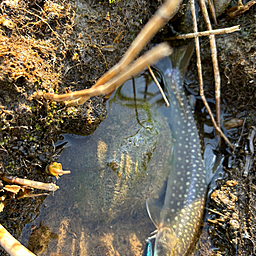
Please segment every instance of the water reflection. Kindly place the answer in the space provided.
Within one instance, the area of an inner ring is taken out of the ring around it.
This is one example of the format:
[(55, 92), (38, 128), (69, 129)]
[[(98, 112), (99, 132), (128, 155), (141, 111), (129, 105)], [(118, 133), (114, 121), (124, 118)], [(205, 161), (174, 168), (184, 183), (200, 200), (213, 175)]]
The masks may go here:
[(68, 135), (64, 135), (64, 139), (58, 144), (68, 143), (59, 160), (62, 164), (63, 168), (71, 171), (70, 175), (62, 176), (58, 182), (59, 190), (45, 200), (45, 205), (41, 209), (41, 213), (37, 220), (26, 227), (27, 232), (23, 232), (22, 242), (27, 245), (31, 233), (29, 229), (31, 225), (44, 226), (50, 227), (49, 234), (58, 234), (58, 239), (54, 239), (49, 236), (44, 246), (40, 244), (41, 248), (39, 255), (99, 255), (142, 255), (146, 243), (145, 238), (155, 229), (147, 215), (145, 204), (147, 198), (158, 195), (167, 174), (169, 159), (172, 148), (171, 131), (164, 113), (168, 111), (156, 86), (146, 73), (135, 79), (127, 82), (113, 94), (108, 103), (108, 117), (92, 135), (85, 137)]

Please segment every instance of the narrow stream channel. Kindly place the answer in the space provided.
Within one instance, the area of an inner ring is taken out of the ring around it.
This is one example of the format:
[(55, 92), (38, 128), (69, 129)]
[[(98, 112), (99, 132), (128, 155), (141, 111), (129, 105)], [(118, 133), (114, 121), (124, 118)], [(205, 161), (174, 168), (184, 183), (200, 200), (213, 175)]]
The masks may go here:
[[(146, 211), (146, 200), (160, 195), (165, 186), (172, 149), (172, 135), (168, 120), (168, 110), (157, 87), (150, 76), (146, 72), (137, 78), (129, 80), (111, 96), (107, 103), (108, 116), (93, 134), (86, 137), (67, 134), (63, 135), (63, 139), (57, 142), (55, 146), (64, 148), (58, 161), (62, 164), (64, 170), (70, 170), (71, 174), (62, 176), (56, 183), (61, 188), (46, 198), (41, 208), (39, 217), (25, 226), (20, 241), (38, 255), (142, 255), (146, 244), (146, 240), (155, 229)], [(212, 143), (212, 139), (207, 139), (204, 144)], [(201, 255), (198, 249), (195, 255)]]

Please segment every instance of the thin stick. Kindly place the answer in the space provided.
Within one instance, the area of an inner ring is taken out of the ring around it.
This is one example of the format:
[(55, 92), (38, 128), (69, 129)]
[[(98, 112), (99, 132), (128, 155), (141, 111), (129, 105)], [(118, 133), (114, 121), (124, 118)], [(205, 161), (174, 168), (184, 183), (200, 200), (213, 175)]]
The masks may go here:
[(233, 7), (227, 11), (227, 15), (231, 18), (229, 19), (233, 19), (242, 14), (246, 11), (250, 9), (250, 7), (252, 7), (255, 3), (256, 5), (256, 0), (252, 0), (248, 2), (244, 5), (243, 4), (241, 0), (238, 1), (238, 6)]
[(224, 217), (226, 218), (227, 216), (215, 210), (211, 209), (207, 207), (205, 207), (206, 209), (214, 213)]
[(147, 65), (147, 67), (151, 75), (159, 90), (166, 104), (166, 107), (169, 107), (169, 103), (163, 91), (161, 86), (156, 78), (154, 73), (150, 67), (150, 66)]
[[(172, 52), (173, 51), (170, 47), (170, 46), (164, 43), (160, 44), (161, 45), (156, 46), (135, 61), (130, 65), (125, 68), (120, 74), (115, 76), (115, 77), (104, 84), (100, 86), (96, 87), (96, 86), (91, 87), (85, 94), (89, 93), (88, 96), (83, 97), (78, 99), (77, 103), (82, 104), (84, 100), (88, 100), (89, 98), (93, 96), (97, 96), (105, 94), (110, 94), (126, 81), (128, 79), (133, 76), (135, 76), (145, 69), (148, 65), (152, 65), (164, 57), (169, 56)], [(74, 102), (75, 101), (71, 101), (66, 104), (66, 106), (73, 106)], [(79, 100), (83, 100), (82, 102)]]
[(156, 62), (162, 58), (171, 54), (172, 50), (167, 44), (163, 43), (156, 46), (139, 58), (131, 65), (129, 66), (122, 72), (111, 80), (100, 86), (94, 86), (88, 89), (83, 90), (61, 95), (48, 93), (44, 94), (44, 98), (61, 102), (78, 97), (77, 103), (80, 103), (79, 100), (80, 97), (87, 100), (91, 97), (106, 94), (108, 94), (112, 92), (125, 81), (132, 76), (134, 76), (146, 68), (147, 65), (151, 65)]
[[(138, 35), (133, 42), (121, 60), (113, 67), (100, 78), (98, 80), (92, 87), (97, 87), (103, 85), (108, 81), (118, 74), (131, 63), (142, 49), (159, 30), (161, 28), (172, 18), (177, 11), (181, 3), (181, 0), (167, 0), (158, 10), (155, 15), (151, 18)], [(67, 104), (69, 105), (74, 105), (83, 104), (88, 98), (87, 96), (83, 96), (79, 94), (70, 94), (66, 97), (72, 96), (72, 101)], [(70, 98), (65, 98), (65, 97), (58, 101), (70, 100)], [(152, 65), (149, 62), (148, 65)], [(48, 96), (45, 97), (48, 98)]]
[(17, 199), (26, 198), (31, 198), (41, 196), (46, 196), (50, 194), (48, 193), (41, 193), (37, 194), (25, 194), (17, 197)]
[(155, 14), (142, 29), (128, 49), (127, 51), (118, 64), (113, 67), (107, 72), (96, 82), (94, 86), (98, 86), (104, 84), (116, 75), (134, 60), (134, 59), (143, 48), (151, 39), (174, 15), (177, 11), (182, 0), (167, 0), (158, 10)]
[(240, 30), (239, 25), (238, 26), (234, 26), (232, 27), (219, 29), (208, 31), (198, 32), (186, 34), (176, 36), (165, 39), (166, 41), (170, 40), (183, 39), (193, 38), (203, 36), (215, 35), (220, 34), (226, 34), (236, 32), (236, 31)]
[[(220, 127), (220, 83), (221, 83), (219, 70), (217, 56), (217, 51), (216, 47), (215, 36), (214, 35), (210, 35), (209, 38), (210, 42), (211, 54), (213, 64), (213, 68), (215, 81), (215, 90), (216, 110), (216, 118), (217, 126)], [(211, 25), (210, 20), (206, 6), (205, 1), (203, 0), (199, 0), (200, 7), (205, 21), (207, 26), (207, 28), (210, 32), (212, 30), (212, 26)]]
[(214, 5), (213, 0), (208, 0), (208, 4), (211, 15), (214, 21), (214, 24), (217, 25), (217, 22), (215, 9)]
[[(205, 106), (210, 116), (212, 122), (217, 132), (221, 133), (220, 134), (228, 144), (231, 147), (232, 151), (234, 147), (233, 146), (228, 139), (217, 125), (214, 118), (210, 108), (208, 104), (204, 95), (203, 82), (202, 71), (201, 64), (200, 51), (199, 38), (197, 37), (194, 39), (195, 43), (196, 52), (197, 60), (197, 64), (199, 83), (200, 91), (200, 95)], [(194, 0), (190, 0), (191, 12), (192, 13), (193, 27), (194, 33), (198, 33), (196, 16)]]
[(8, 232), (0, 223), (0, 244), (5, 250), (8, 253), (12, 256), (36, 256), (35, 254), (30, 251), (25, 247)]
[(33, 188), (45, 190), (50, 191), (56, 191), (59, 187), (56, 185), (52, 183), (46, 183), (25, 179), (9, 176), (2, 175), (1, 178), (3, 180), (9, 183), (10, 183), (27, 186)]

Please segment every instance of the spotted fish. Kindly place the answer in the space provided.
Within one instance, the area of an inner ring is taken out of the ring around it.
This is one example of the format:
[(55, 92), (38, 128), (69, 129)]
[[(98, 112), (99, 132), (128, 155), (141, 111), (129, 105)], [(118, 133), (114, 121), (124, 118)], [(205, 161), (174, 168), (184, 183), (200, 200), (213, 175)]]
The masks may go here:
[(189, 255), (196, 242), (196, 237), (202, 218), (207, 188), (206, 173), (202, 156), (200, 142), (196, 126), (190, 106), (187, 101), (183, 87), (183, 80), (185, 71), (194, 47), (190, 44), (189, 46), (178, 48), (170, 58), (165, 58), (157, 64), (157, 68), (164, 71), (167, 95), (170, 102), (169, 117), (169, 122), (172, 132), (174, 143), (169, 169), (169, 172), (164, 192), (159, 198), (155, 199), (152, 198), (147, 200), (147, 209), (150, 217), (157, 228), (157, 233), (155, 239), (154, 256), (180, 256)]

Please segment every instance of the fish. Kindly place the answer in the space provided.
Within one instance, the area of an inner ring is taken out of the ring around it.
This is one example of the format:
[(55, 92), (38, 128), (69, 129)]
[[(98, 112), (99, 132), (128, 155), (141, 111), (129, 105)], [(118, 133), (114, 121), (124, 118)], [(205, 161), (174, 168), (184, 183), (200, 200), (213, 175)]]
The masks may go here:
[(168, 110), (168, 117), (173, 139), (173, 147), (169, 165), (169, 171), (163, 193), (157, 198), (148, 198), (146, 205), (149, 216), (157, 229), (157, 233), (155, 237), (154, 256), (179, 256), (190, 255), (195, 246), (202, 221), (208, 184), (206, 178), (206, 171), (201, 150), (201, 145), (196, 124), (193, 115), (191, 107), (188, 102), (183, 87), (184, 75), (193, 51), (194, 46), (190, 43), (189, 45), (180, 47), (169, 57), (162, 60), (156, 65), (156, 69), (161, 71), (165, 80), (165, 91), (170, 102), (170, 106)]

